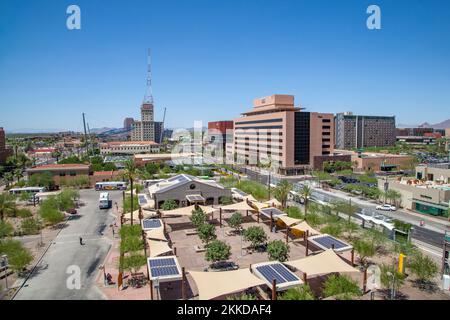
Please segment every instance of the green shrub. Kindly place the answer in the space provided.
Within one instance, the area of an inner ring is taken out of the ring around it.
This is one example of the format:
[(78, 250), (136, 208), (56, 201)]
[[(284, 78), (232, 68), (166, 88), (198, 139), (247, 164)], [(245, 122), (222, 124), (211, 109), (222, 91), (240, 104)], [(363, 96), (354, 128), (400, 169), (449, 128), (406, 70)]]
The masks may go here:
[(6, 221), (0, 220), (0, 239), (11, 235), (14, 233), (14, 227), (10, 223)]
[(12, 270), (18, 272), (22, 272), (26, 267), (28, 265), (33, 261), (33, 257), (29, 251), (24, 247), (20, 241), (14, 240), (7, 240), (3, 241), (0, 241), (0, 256), (4, 254), (8, 255), (8, 261), (10, 266)]
[(32, 217), (32, 213), (31, 210), (24, 208), (22, 208), (17, 210), (17, 216), (21, 218), (27, 218)]
[(311, 289), (308, 284), (304, 284), (293, 288), (290, 288), (283, 293), (279, 298), (279, 300), (315, 300), (315, 297)]
[(201, 208), (196, 209), (198, 210), (193, 210), (190, 219), (195, 228), (197, 228), (206, 222), (207, 218), (206, 215)]
[(284, 242), (281, 240), (276, 240), (269, 242), (267, 248), (267, 252), (270, 260), (274, 260), (282, 262), (288, 260), (289, 256), (289, 246)]
[(161, 207), (161, 209), (165, 211), (169, 210), (173, 210), (178, 208), (178, 206), (175, 200), (166, 200)]
[(228, 225), (236, 231), (237, 231), (241, 228), (243, 221), (242, 215), (238, 212), (234, 212), (228, 221)]
[(24, 235), (31, 235), (38, 234), (40, 230), (41, 226), (41, 224), (37, 219), (33, 218), (27, 218), (23, 220), (21, 224), (21, 229)]
[(324, 290), (323, 292), (326, 298), (327, 297), (333, 296), (337, 299), (342, 300), (347, 300), (351, 299), (356, 296), (361, 296), (361, 291), (357, 283), (351, 279), (347, 276), (341, 275), (331, 275), (326, 281), (324, 285)]
[(304, 216), (299, 208), (295, 206), (291, 206), (286, 208), (283, 210), (287, 213), (289, 217), (299, 219), (303, 219), (304, 217)]
[(231, 248), (229, 245), (222, 241), (218, 240), (214, 240), (207, 246), (205, 254), (205, 259), (210, 262), (215, 263), (215, 262), (228, 260), (231, 254)]

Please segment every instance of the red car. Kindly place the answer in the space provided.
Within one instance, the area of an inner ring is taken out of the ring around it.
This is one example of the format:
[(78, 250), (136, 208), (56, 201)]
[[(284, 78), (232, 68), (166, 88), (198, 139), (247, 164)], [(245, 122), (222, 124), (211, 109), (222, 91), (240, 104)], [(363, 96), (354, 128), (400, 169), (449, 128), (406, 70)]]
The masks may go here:
[(68, 209), (67, 212), (67, 213), (72, 214), (77, 214), (77, 210), (74, 208), (70, 208), (72, 209)]

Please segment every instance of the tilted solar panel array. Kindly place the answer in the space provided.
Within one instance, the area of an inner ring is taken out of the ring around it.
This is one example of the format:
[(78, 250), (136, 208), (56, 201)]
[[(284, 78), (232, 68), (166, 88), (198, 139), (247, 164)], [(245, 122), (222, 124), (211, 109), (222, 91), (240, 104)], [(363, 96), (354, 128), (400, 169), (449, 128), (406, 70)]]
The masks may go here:
[(149, 261), (151, 273), (152, 278), (153, 277), (170, 276), (179, 275), (180, 273), (177, 266), (176, 262), (174, 258), (164, 258), (166, 259), (161, 259), (151, 260)]
[(143, 221), (143, 228), (146, 229), (153, 229), (161, 227), (161, 222), (159, 220), (153, 219), (146, 219), (144, 220)]
[(348, 246), (347, 244), (342, 242), (335, 238), (331, 236), (324, 236), (322, 237), (314, 238), (313, 241), (319, 244), (328, 249), (332, 248), (333, 243), (334, 244), (334, 248), (337, 249), (343, 248)]
[(264, 265), (256, 267), (256, 268), (266, 280), (270, 283), (275, 279), (277, 284), (280, 284), (288, 282), (299, 281), (299, 278), (288, 269), (282, 264), (278, 263), (279, 264)]

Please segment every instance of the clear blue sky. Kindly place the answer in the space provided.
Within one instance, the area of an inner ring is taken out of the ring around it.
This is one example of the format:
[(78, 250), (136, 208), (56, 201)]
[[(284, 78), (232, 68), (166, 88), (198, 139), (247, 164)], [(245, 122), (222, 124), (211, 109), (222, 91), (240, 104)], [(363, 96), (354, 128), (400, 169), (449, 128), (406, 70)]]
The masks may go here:
[[(192, 127), (194, 120), (208, 121), (234, 118), (250, 108), (254, 98), (277, 93), (294, 94), (297, 102), (311, 111), (335, 112), (350, 111), (363, 114), (397, 115), (397, 123), (439, 122), (450, 117), (450, 1), (407, 1), (353, 0), (337, 1), (200, 0), (178, 1), (32, 0), (0, 0), (0, 125), (8, 130), (27, 129), (82, 129), (81, 113), (86, 112), (91, 128), (107, 126), (120, 127), (125, 116), (137, 117), (145, 91), (147, 47), (152, 48), (153, 84), (157, 120), (162, 118), (163, 107), (167, 107), (166, 127)], [(372, 32), (366, 28), (366, 7), (377, 3), (382, 9), (382, 30)], [(66, 27), (66, 7), (74, 3), (81, 7), (82, 30), (69, 31)]]

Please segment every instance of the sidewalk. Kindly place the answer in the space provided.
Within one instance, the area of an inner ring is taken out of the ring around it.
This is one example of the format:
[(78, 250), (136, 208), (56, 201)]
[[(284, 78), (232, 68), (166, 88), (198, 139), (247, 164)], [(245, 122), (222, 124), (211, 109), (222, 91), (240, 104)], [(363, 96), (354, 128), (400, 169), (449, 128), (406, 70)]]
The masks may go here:
[[(116, 223), (118, 227), (116, 229), (114, 239), (111, 228), (108, 228), (107, 236), (112, 240), (112, 244), (103, 264), (105, 268), (105, 271), (99, 270), (96, 280), (96, 284), (99, 289), (108, 300), (150, 300), (150, 288), (149, 284), (141, 288), (124, 287), (119, 290), (117, 284), (119, 272), (118, 268), (120, 256), (120, 237), (119, 233), (120, 227), (120, 213), (114, 209), (116, 217)], [(113, 285), (105, 285), (104, 278), (104, 272), (112, 276)], [(125, 272), (123, 282), (126, 283), (129, 274)], [(146, 267), (143, 267), (141, 271), (147, 273)], [(156, 293), (154, 290), (154, 297), (156, 297)]]

